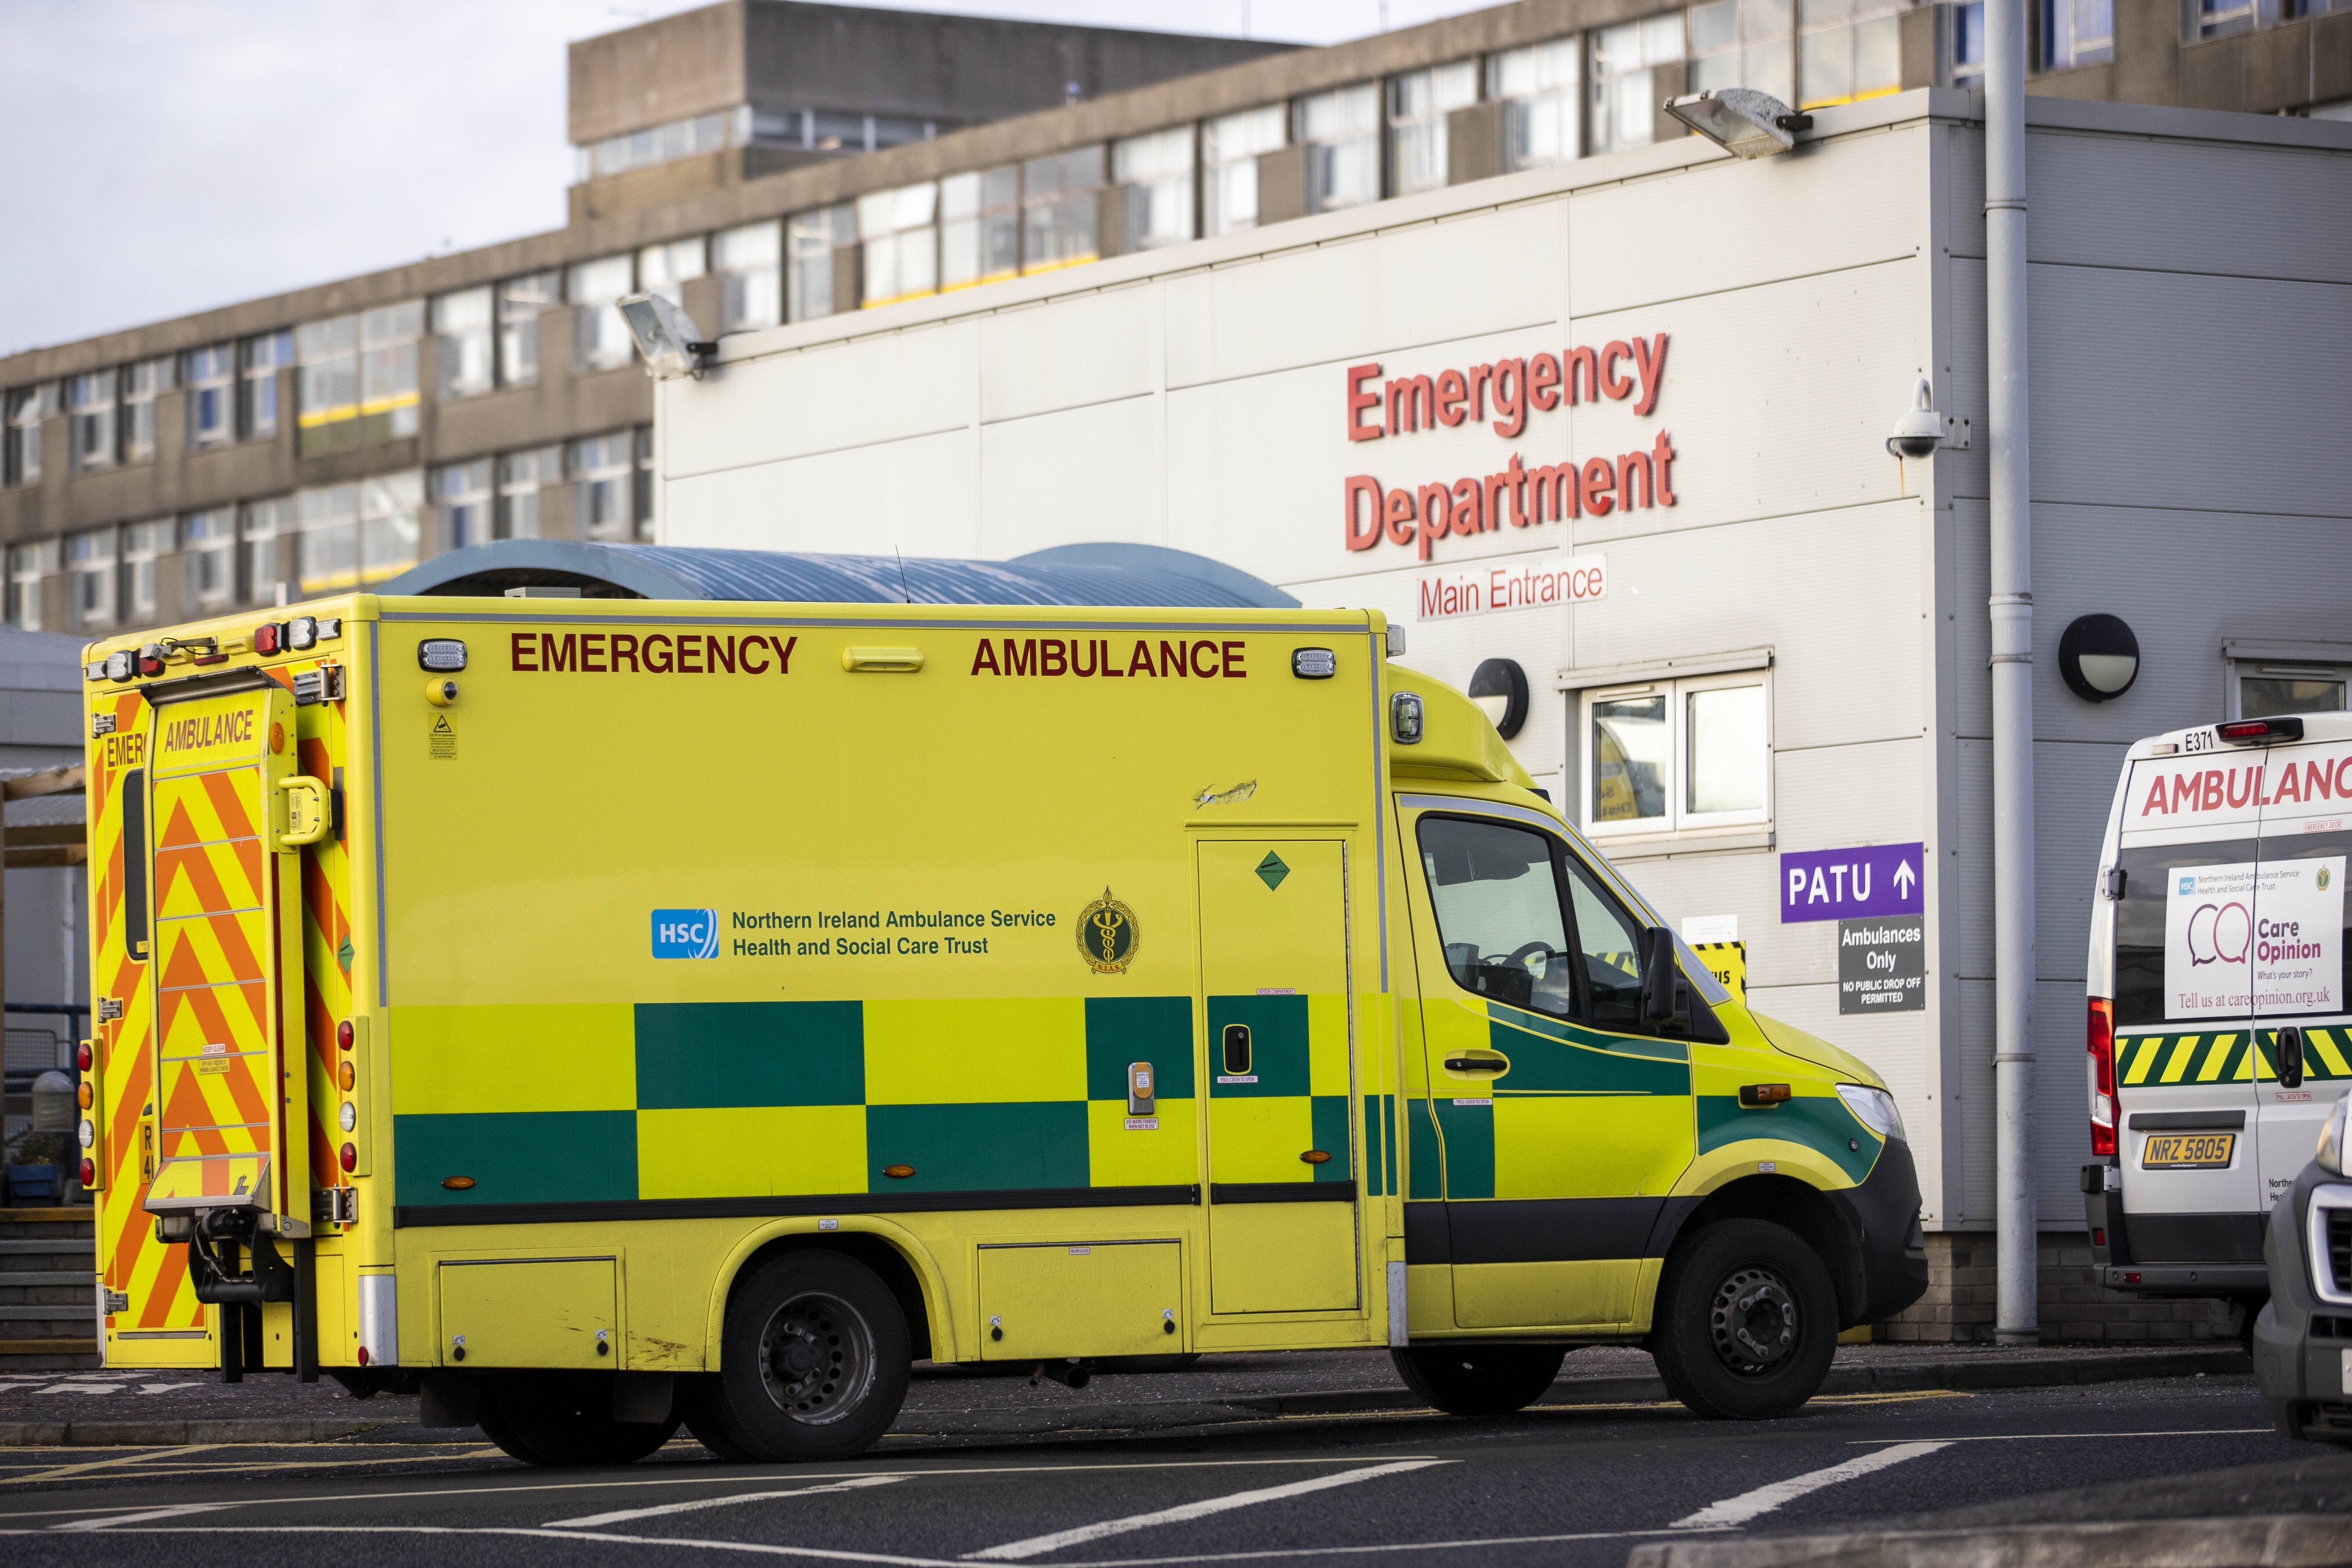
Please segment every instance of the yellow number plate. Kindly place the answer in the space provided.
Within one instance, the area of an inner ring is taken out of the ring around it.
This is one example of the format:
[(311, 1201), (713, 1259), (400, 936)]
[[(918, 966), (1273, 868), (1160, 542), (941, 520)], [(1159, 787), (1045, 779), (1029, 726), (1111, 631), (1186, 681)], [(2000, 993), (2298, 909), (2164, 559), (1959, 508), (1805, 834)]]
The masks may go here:
[(2213, 1133), (2210, 1134), (2157, 1135), (2148, 1137), (2142, 1161), (2143, 1168), (2221, 1168), (2231, 1163), (2236, 1133)]

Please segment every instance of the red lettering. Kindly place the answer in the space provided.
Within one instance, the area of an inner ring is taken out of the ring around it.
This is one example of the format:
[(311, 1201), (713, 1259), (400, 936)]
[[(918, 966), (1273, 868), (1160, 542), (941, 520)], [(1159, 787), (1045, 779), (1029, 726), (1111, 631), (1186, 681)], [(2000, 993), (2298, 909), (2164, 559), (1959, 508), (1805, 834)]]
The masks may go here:
[(1181, 640), (1172, 644), (1163, 640), (1159, 643), (1159, 673), (1163, 676), (1173, 675), (1180, 677), (1190, 675), (1189, 650)]
[(514, 632), (510, 637), (510, 671), (537, 671), (535, 634), (528, 632)]
[(2160, 775), (2152, 780), (2149, 792), (2141, 807), (2142, 816), (2170, 813), (2167, 802), (2165, 779)]
[(1211, 667), (1210, 661), (1218, 656), (1219, 644), (1205, 640), (1192, 643), (1190, 650), (1193, 675), (1203, 679), (1212, 678), (1220, 673), (1218, 669)]
[(1601, 374), (1600, 384), (1601, 392), (1612, 400), (1622, 400), (1631, 395), (1634, 389), (1633, 383), (1615, 368), (1620, 362), (1633, 357), (1633, 349), (1624, 341), (1612, 341), (1601, 350), (1600, 358)]
[(2303, 799), (2301, 785), (2298, 781), (2298, 769), (2290, 762), (2283, 771), (2283, 776), (2276, 793), (2273, 798), (2273, 804), (2283, 804), (2292, 799), (2300, 803)]
[[(768, 668), (765, 659), (770, 641), (763, 636), (747, 636), (742, 640), (740, 650), (740, 663), (743, 673), (765, 673)], [(751, 661), (755, 652), (761, 655), (761, 662), (756, 665)]]
[(985, 670), (992, 675), (1002, 674), (992, 640), (982, 638), (978, 645), (970, 674), (975, 676)]
[[(1502, 416), (1493, 422), (1493, 429), (1507, 438), (1515, 438), (1524, 432), (1528, 416), (1528, 364), (1523, 358), (1498, 361), (1494, 367), (1492, 383), (1494, 409)], [(1507, 384), (1510, 389), (1507, 399), (1505, 391)]]
[(723, 638), (713, 636), (705, 638), (709, 665), (708, 673), (721, 673), (720, 666), (723, 660), (725, 673), (736, 673), (736, 639), (731, 635)]
[(1510, 476), (1511, 520), (1514, 527), (1525, 528), (1531, 521), (1528, 506), (1528, 479), (1520, 455), (1514, 451), (1507, 467)]
[(2303, 798), (2306, 804), (2334, 795), (2333, 774), (2330, 765), (2323, 762), (2306, 763)]
[(1469, 367), (1466, 375), (1471, 395), (1471, 417), (1474, 421), (1484, 419), (1487, 389), (1495, 368), (1490, 364), (1482, 363)]
[(1621, 483), (1620, 506), (1629, 511), (1638, 506), (1646, 509), (1653, 506), (1655, 486), (1650, 453), (1638, 451), (1621, 456), (1619, 462)]
[(1428, 428), (1434, 424), (1434, 387), (1429, 375), (1421, 375), (1389, 381), (1385, 385), (1387, 433), (1391, 435)]
[(2336, 764), (2334, 781), (2336, 794), (2340, 798), (2352, 798), (2352, 756), (2348, 756)]
[(1101, 649), (1100, 661), (1100, 671), (1103, 676), (1109, 678), (1122, 678), (1127, 672), (1121, 670), (1113, 665), (1108, 640), (1098, 643)]
[(1633, 410), (1639, 416), (1652, 413), (1661, 391), (1668, 341), (1667, 333), (1660, 332), (1647, 344), (1638, 336), (1633, 345), (1643, 392)]
[(1247, 671), (1243, 668), (1245, 647), (1241, 641), (1227, 641), (1221, 644), (1222, 675), (1225, 678), (1245, 679)]
[(1159, 673), (1154, 665), (1149, 643), (1142, 639), (1137, 639), (1125, 674), (1131, 677), (1139, 673), (1146, 676), (1155, 676)]
[(1566, 359), (1568, 402), (1571, 405), (1597, 400), (1600, 395), (1600, 375), (1598, 357), (1590, 347), (1577, 347), (1569, 351)]
[(1004, 674), (1008, 676), (1033, 676), (1038, 673), (1036, 639), (1024, 639), (1016, 646), (1013, 639), (1006, 637), (1003, 641)]
[(1559, 359), (1548, 351), (1535, 355), (1528, 363), (1528, 400), (1537, 410), (1549, 412), (1558, 407), (1559, 401), (1560, 365)]
[(1450, 489), (1445, 484), (1423, 485), (1417, 493), (1417, 506), (1421, 521), (1421, 557), (1429, 559), (1429, 543), (1431, 540), (1445, 537), (1449, 531), (1451, 515)]
[(1529, 471), (1533, 521), (1545, 521), (1548, 509), (1550, 521), (1563, 521), (1578, 513), (1580, 505), (1577, 485), (1578, 468), (1573, 462), (1539, 466)]
[[(1657, 502), (1663, 508), (1675, 505), (1675, 497), (1671, 486), (1670, 466), (1675, 456), (1668, 432), (1661, 429), (1654, 444), (1652, 454), (1654, 464)], [(1662, 334), (1659, 342), (1664, 342)]]
[(1400, 545), (1411, 544), (1413, 539), (1416, 510), (1413, 493), (1401, 488), (1387, 492), (1384, 508), (1386, 533), (1391, 542)]
[(677, 634), (677, 671), (682, 674), (698, 674), (705, 672), (703, 666), (698, 661), (702, 656), (701, 651), (704, 639), (699, 634)]
[(1439, 424), (1447, 427), (1459, 426), (1465, 418), (1464, 405), (1468, 396), (1468, 385), (1462, 373), (1452, 369), (1441, 373), (1437, 380), (1436, 418)]
[(1511, 473), (1506, 471), (1486, 476), (1484, 484), (1484, 527), (1498, 531), (1503, 522), (1504, 499), (1508, 493), (1511, 482)]
[[(1344, 481), (1345, 536), (1346, 548), (1351, 552), (1367, 549), (1378, 543), (1381, 537), (1381, 488), (1378, 480), (1370, 475), (1349, 476)], [(1359, 520), (1365, 518), (1366, 509), (1360, 502), (1366, 498), (1370, 499), (1370, 518), (1360, 530)]]
[[(1093, 639), (1071, 639), (1070, 674), (1080, 678), (1095, 676), (1098, 666), (1098, 651), (1104, 645)], [(1082, 665), (1077, 657), (1082, 649), (1087, 658)]]
[(789, 661), (797, 644), (796, 635), (781, 642), (771, 634), (768, 638), (769, 644), (776, 649), (779, 658), (777, 672), (781, 675), (789, 674)]
[(1581, 504), (1584, 514), (1597, 517), (1606, 515), (1614, 509), (1614, 501), (1610, 492), (1615, 489), (1616, 478), (1612, 465), (1605, 458), (1593, 458), (1584, 464), (1580, 478)]
[(1067, 672), (1068, 666), (1067, 650), (1063, 638), (1045, 638), (1040, 641), (1038, 675), (1048, 677), (1059, 677)]
[[(2233, 810), (2244, 806), (2253, 792), (2254, 782), (2259, 773), (2259, 768), (2250, 767), (2242, 770), (2232, 767), (2228, 773), (2228, 804)], [(2245, 787), (2242, 790), (2239, 783), (2242, 771), (2245, 779)]]
[(2198, 809), (2197, 803), (2201, 782), (2195, 773), (2174, 776), (2171, 811), (2176, 813), (2184, 809), (2192, 810)]
[(604, 634), (580, 634), (581, 668), (583, 672), (598, 673), (608, 672), (604, 663)]
[(1452, 498), (1452, 531), (1465, 536), (1484, 531), (1483, 515), (1483, 489), (1477, 479), (1466, 477), (1455, 482)]
[(1348, 439), (1352, 442), (1380, 438), (1383, 433), (1379, 424), (1365, 425), (1359, 418), (1363, 409), (1379, 407), (1381, 395), (1360, 391), (1361, 382), (1380, 374), (1380, 364), (1374, 363), (1348, 367), (1347, 373), (1347, 419)]
[(615, 632), (611, 635), (611, 660), (613, 671), (619, 672), (625, 659), (631, 672), (636, 672), (638, 668), (637, 650), (639, 642), (634, 635)]
[(540, 661), (542, 671), (556, 672), (575, 670), (578, 667), (578, 652), (575, 635), (564, 634), (559, 642), (550, 634), (541, 633), (539, 642)]
[(2207, 771), (2201, 777), (2200, 809), (2208, 812), (2219, 809), (2224, 797), (2224, 780), (2219, 769)]

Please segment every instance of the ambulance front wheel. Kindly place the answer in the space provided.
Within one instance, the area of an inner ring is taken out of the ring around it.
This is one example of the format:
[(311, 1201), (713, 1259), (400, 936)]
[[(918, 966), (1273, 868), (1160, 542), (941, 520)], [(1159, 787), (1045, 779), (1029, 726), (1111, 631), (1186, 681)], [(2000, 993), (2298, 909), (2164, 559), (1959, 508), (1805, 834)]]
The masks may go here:
[(1536, 1401), (1555, 1381), (1566, 1352), (1566, 1347), (1466, 1342), (1453, 1346), (1424, 1346), (1391, 1349), (1391, 1356), (1401, 1378), (1413, 1393), (1446, 1414), (1474, 1417), (1491, 1417), (1511, 1414)]
[(1826, 1267), (1805, 1241), (1785, 1226), (1744, 1217), (1709, 1225), (1679, 1241), (1666, 1260), (1660, 1282), (1651, 1349), (1669, 1393), (1699, 1415), (1727, 1419), (1762, 1419), (1787, 1415), (1805, 1404), (1821, 1387), (1834, 1354), (1838, 1331), (1835, 1291)]
[(784, 1253), (759, 1265), (738, 1282), (730, 1300), (723, 1332), (721, 1369), (704, 1389), (688, 1418), (697, 1436), (723, 1457), (777, 1462), (841, 1459), (864, 1452), (887, 1432), (905, 1400), (911, 1366), (910, 1337), (896, 1297), (870, 1268), (836, 1252), (811, 1249)]

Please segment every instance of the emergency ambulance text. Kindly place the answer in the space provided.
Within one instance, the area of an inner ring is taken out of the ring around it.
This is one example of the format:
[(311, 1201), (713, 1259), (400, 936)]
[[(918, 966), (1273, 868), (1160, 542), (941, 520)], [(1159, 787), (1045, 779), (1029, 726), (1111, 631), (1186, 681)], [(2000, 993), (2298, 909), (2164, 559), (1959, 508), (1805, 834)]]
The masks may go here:
[(2157, 774), (2141, 800), (2137, 815), (2147, 816), (2265, 807), (2291, 802), (2307, 804), (2326, 799), (2352, 799), (2352, 754), (2338, 758), (2284, 764), (2273, 788), (2267, 762), (2246, 766)]
[(1183, 640), (1159, 641), (1156, 653), (1150, 639), (1136, 639), (1123, 668), (1108, 639), (1006, 638), (998, 643), (982, 638), (976, 650), (970, 675), (1181, 678), (1184, 677), (1246, 679), (1245, 645), (1239, 641)]
[(166, 752), (200, 750), (214, 746), (248, 742), (253, 737), (253, 712), (249, 708), (227, 712), (189, 718), (162, 726), (163, 741), (161, 751)]
[(764, 634), (723, 637), (691, 633), (648, 633), (642, 636), (618, 632), (566, 634), (517, 632), (510, 635), (510, 668), (517, 672), (731, 674), (787, 674), (798, 637), (781, 638)]

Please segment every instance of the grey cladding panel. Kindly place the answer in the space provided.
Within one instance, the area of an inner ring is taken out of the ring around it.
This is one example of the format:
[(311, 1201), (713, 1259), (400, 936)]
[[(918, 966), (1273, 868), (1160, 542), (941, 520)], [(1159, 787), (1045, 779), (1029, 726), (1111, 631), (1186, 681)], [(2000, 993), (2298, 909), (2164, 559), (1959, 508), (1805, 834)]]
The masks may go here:
[(2352, 158), (2333, 153), (2044, 132), (2029, 138), (2032, 260), (2352, 283)]

